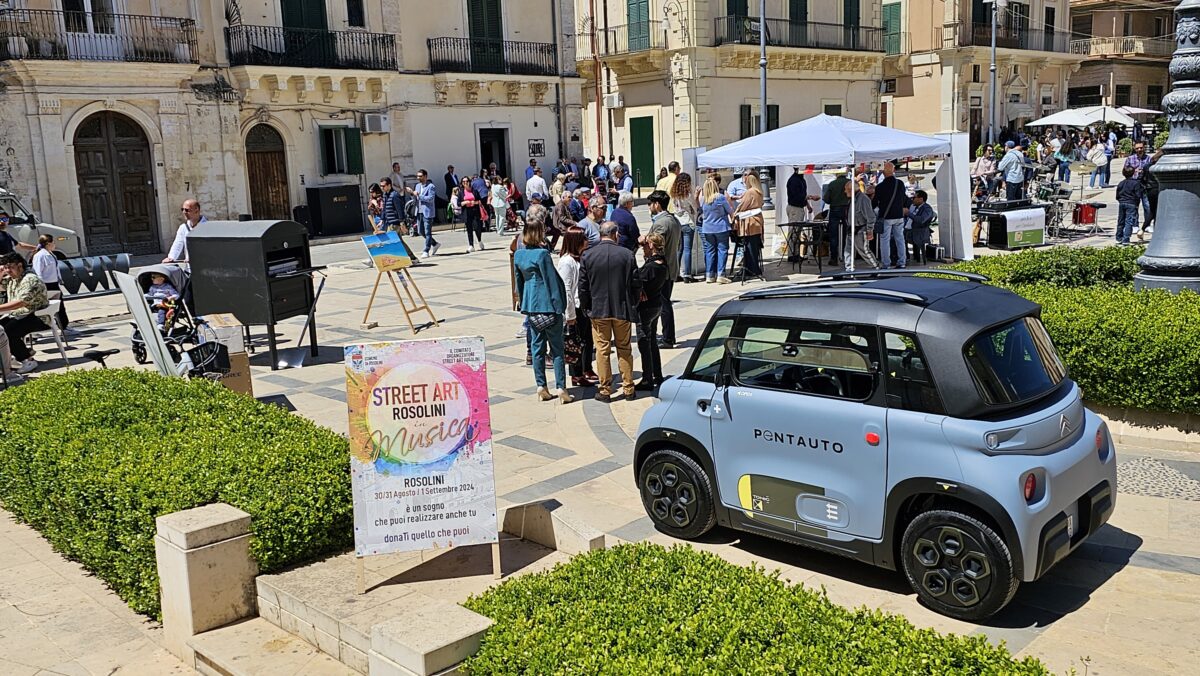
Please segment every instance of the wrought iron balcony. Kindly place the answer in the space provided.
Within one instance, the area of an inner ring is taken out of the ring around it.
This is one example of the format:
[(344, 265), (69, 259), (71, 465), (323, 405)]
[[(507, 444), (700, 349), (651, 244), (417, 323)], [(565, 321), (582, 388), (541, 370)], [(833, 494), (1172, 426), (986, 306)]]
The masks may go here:
[[(996, 45), (1000, 48), (1066, 53), (1071, 52), (1071, 33), (1065, 32), (998, 25), (996, 35)], [(959, 26), (959, 45), (990, 47), (992, 36), (992, 27), (990, 23), (964, 23)]]
[(93, 12), (7, 9), (0, 11), (0, 60), (51, 60), (180, 63), (197, 63), (195, 23), (192, 19)]
[[(771, 46), (880, 52), (884, 51), (882, 28), (811, 22), (794, 22), (787, 19), (765, 19), (767, 44)], [(756, 17), (734, 16), (724, 16), (715, 18), (714, 46), (725, 44), (749, 44), (758, 45), (760, 41), (760, 19)]]
[(577, 47), (576, 58), (580, 60), (589, 59), (594, 54), (600, 57), (612, 56), (666, 48), (666, 38), (660, 22), (646, 21), (595, 30), (595, 50), (593, 50), (591, 33), (580, 33), (577, 37)]
[(224, 28), (230, 64), (234, 66), (260, 65), (310, 68), (381, 70), (396, 70), (398, 66), (395, 35), (354, 31), (333, 31), (272, 26), (254, 26), (240, 25)]
[(490, 39), (440, 37), (427, 40), (431, 72), (489, 73), (493, 74), (554, 76), (559, 74), (556, 48), (554, 44)]
[(1116, 37), (1099, 37), (1087, 39), (1072, 40), (1070, 44), (1071, 53), (1084, 56), (1105, 57), (1143, 57), (1169, 59), (1172, 55), (1176, 46), (1175, 40), (1170, 37), (1120, 36)]

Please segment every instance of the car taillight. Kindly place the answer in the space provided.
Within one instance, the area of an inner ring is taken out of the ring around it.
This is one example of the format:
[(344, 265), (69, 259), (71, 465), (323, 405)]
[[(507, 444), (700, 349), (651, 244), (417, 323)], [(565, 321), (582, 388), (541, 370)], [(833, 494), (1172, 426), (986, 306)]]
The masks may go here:
[(1024, 483), (1023, 492), (1025, 500), (1029, 503), (1033, 502), (1033, 499), (1036, 493), (1037, 484), (1036, 477), (1032, 472), (1026, 475)]

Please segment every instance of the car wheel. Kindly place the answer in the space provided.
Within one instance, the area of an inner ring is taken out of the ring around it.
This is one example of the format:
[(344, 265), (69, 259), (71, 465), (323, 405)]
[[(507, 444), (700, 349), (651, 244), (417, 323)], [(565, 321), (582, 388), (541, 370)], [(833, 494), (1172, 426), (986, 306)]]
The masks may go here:
[(657, 528), (667, 534), (680, 539), (694, 539), (709, 531), (715, 524), (715, 510), (714, 493), (710, 477), (696, 461), (675, 449), (667, 448), (653, 451), (642, 465), (638, 477), (638, 484), (644, 507)]
[(980, 621), (996, 613), (1010, 601), (1020, 584), (1015, 575), (1010, 550), (1003, 538), (988, 525), (971, 516), (953, 510), (933, 510), (918, 515), (906, 528), (901, 544), (904, 573), (921, 602), (938, 613), (965, 621)]

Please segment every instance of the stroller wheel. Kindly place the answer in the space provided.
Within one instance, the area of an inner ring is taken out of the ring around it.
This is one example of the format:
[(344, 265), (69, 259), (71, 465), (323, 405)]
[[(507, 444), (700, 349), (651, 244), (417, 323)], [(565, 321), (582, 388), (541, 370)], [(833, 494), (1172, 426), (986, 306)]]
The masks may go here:
[(138, 364), (144, 364), (148, 363), (148, 355), (145, 346), (140, 344), (132, 344), (132, 350), (135, 361)]

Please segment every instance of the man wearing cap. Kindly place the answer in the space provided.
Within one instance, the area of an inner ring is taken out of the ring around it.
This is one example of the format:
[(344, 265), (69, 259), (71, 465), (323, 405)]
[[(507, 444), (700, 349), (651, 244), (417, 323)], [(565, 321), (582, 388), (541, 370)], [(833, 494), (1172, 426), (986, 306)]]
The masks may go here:
[(997, 167), (997, 171), (1002, 175), (1005, 181), (1007, 200), (1017, 200), (1023, 198), (1024, 194), (1025, 170), (1025, 158), (1021, 146), (1010, 140), (1005, 143), (1006, 153)]
[(732, 208), (736, 209), (738, 201), (746, 191), (744, 177), (752, 171), (747, 168), (735, 168), (734, 172), (736, 179), (732, 180), (726, 189), (726, 196), (729, 201)]

